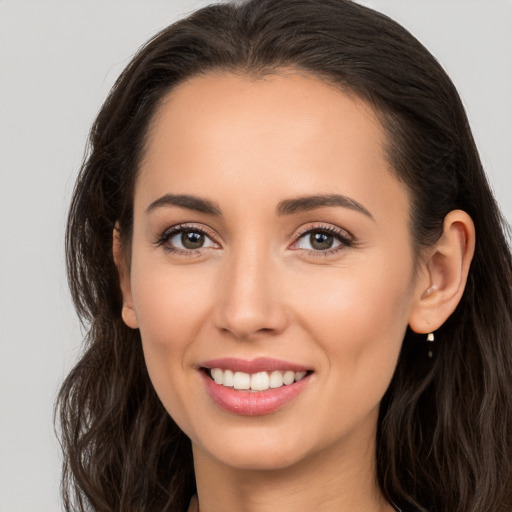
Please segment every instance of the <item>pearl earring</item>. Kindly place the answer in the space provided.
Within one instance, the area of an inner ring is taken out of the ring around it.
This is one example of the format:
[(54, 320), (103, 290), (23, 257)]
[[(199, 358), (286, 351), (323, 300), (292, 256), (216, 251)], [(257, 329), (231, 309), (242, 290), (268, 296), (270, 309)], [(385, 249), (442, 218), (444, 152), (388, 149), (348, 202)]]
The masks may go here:
[[(434, 333), (432, 332), (427, 334), (427, 342), (432, 343), (434, 342), (435, 338)], [(433, 351), (430, 349), (427, 354), (428, 356), (428, 358), (432, 359), (433, 357)]]

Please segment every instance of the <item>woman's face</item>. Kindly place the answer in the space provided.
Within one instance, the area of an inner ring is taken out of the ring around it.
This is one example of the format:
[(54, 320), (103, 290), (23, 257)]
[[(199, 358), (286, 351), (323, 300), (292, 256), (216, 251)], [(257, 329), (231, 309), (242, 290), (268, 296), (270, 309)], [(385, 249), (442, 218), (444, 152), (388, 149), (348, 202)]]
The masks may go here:
[(124, 280), (125, 322), (140, 329), (148, 371), (159, 397), (170, 415), (191, 439), (196, 454), (238, 468), (280, 468), (307, 461), (322, 453), (360, 452), (374, 445), (379, 403), (390, 382), (413, 305), (415, 290), (413, 250), (409, 229), (408, 193), (390, 171), (384, 152), (384, 133), (374, 113), (361, 101), (311, 77), (288, 72), (256, 79), (232, 74), (212, 74), (194, 78), (174, 89), (160, 108), (153, 123), (135, 191), (134, 224), (129, 280)]

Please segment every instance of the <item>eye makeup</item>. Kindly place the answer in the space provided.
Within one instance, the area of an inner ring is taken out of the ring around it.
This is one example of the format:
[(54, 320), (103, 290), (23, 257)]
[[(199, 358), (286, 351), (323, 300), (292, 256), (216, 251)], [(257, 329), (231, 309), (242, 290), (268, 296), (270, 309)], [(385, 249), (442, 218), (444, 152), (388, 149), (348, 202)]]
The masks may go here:
[[(288, 249), (299, 251), (305, 251), (309, 255), (325, 257), (336, 254), (354, 245), (354, 237), (344, 230), (331, 225), (319, 224), (304, 227), (294, 236), (294, 240)], [(206, 249), (217, 249), (221, 248), (214, 234), (203, 226), (195, 224), (178, 224), (167, 229), (161, 234), (154, 245), (161, 247), (167, 252), (186, 257), (193, 257), (198, 255)], [(304, 247), (309, 244), (311, 248)]]

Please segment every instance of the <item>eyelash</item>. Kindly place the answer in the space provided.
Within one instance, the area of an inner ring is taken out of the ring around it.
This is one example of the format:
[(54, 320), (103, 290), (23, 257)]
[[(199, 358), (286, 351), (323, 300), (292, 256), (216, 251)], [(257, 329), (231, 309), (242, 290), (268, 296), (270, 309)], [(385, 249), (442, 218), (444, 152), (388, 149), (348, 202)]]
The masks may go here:
[(201, 251), (202, 248), (198, 249), (186, 249), (186, 250), (174, 247), (168, 243), (171, 238), (177, 234), (189, 231), (206, 235), (210, 239), (214, 240), (213, 234), (201, 227), (190, 224), (184, 225), (181, 224), (174, 226), (164, 232), (159, 238), (155, 244), (157, 247), (161, 247), (167, 252), (179, 255), (190, 256), (198, 255)]
[(327, 257), (331, 255), (336, 254), (346, 249), (354, 246), (354, 239), (348, 232), (328, 225), (317, 225), (313, 227), (308, 227), (298, 232), (292, 245), (295, 245), (299, 240), (305, 236), (316, 232), (319, 233), (328, 234), (333, 236), (341, 243), (336, 247), (323, 250), (307, 250), (309, 254), (315, 257)]
[[(341, 244), (336, 247), (324, 250), (306, 250), (309, 254), (315, 257), (326, 257), (337, 253), (354, 245), (354, 239), (348, 232), (326, 225), (315, 225), (317, 226), (305, 228), (297, 234), (292, 245), (296, 244), (301, 238), (315, 232), (327, 234), (334, 236)], [(155, 243), (156, 247), (161, 247), (167, 252), (179, 255), (188, 256), (192, 256), (200, 254), (203, 248), (195, 249), (188, 249), (184, 250), (173, 246), (168, 243), (171, 238), (177, 234), (189, 231), (205, 235), (215, 243), (215, 238), (213, 234), (201, 227), (189, 224), (180, 224), (170, 228), (163, 233)]]

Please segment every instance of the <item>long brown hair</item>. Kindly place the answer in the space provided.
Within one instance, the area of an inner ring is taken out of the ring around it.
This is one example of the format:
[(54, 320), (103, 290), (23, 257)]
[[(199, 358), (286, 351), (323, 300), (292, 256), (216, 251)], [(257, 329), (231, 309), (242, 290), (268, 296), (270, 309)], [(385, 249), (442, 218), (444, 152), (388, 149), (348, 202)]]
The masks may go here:
[(418, 248), (437, 241), (445, 214), (454, 209), (466, 210), (474, 221), (477, 235), (476, 250), (466, 289), (455, 312), (437, 333), (433, 359), (427, 358), (427, 345), (412, 332), (407, 332), (394, 378), (381, 404), (377, 443), (378, 481), (384, 493), (405, 510), (428, 512), (511, 512), (512, 501), (512, 263), (505, 233), (506, 227), (490, 191), (459, 95), (443, 69), (425, 48), (403, 28), (385, 16), (347, 0), (251, 0), (244, 3), (211, 5), (168, 27), (143, 46), (118, 79), (92, 127), (88, 153), (79, 174), (69, 214), (66, 243), (69, 282), (75, 305), (87, 331), (83, 355), (62, 385), (56, 409), (64, 455), (63, 494), (66, 510), (131, 511), (183, 511), (195, 489), (190, 443), (159, 402), (146, 371), (139, 332), (130, 330), (121, 319), (121, 294), (112, 252), (112, 234), (117, 222), (124, 244), (129, 246), (133, 213), (133, 189), (150, 122), (163, 97), (179, 82), (214, 69), (259, 76), (285, 66), (305, 70), (367, 101), (377, 111), (387, 136), (387, 155), (396, 175), (409, 189), (412, 204), (411, 233)]

